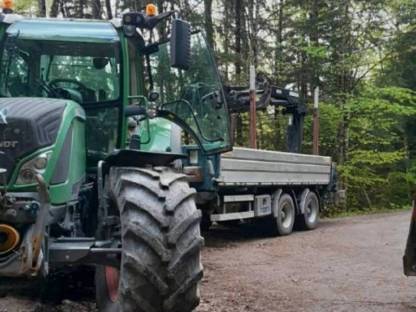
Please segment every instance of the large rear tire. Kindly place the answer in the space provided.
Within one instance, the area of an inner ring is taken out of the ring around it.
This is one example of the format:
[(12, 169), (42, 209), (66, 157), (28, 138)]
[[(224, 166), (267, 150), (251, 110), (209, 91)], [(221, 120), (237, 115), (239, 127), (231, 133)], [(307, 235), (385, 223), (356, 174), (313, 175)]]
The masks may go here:
[[(200, 258), (200, 252), (203, 245), (203, 239), (200, 234), (201, 213), (196, 207), (193, 196), (195, 192), (184, 179), (184, 175), (175, 173), (165, 167), (153, 170), (138, 168), (111, 168), (107, 183), (109, 199), (120, 213), (122, 254), (121, 264), (118, 280), (115, 272), (98, 266), (96, 274), (96, 281), (105, 284), (97, 285), (97, 303), (100, 311), (111, 312), (117, 311), (128, 312), (189, 312), (194, 310), (199, 303), (199, 292), (198, 287), (203, 274)], [(114, 292), (114, 284), (118, 288), (116, 296)]]

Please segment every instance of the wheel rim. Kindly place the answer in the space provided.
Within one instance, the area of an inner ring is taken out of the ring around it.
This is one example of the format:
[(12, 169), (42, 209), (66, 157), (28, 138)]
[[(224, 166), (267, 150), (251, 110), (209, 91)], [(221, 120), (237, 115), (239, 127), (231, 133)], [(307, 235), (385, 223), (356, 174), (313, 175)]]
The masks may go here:
[(119, 285), (120, 275), (119, 270), (113, 267), (107, 266), (105, 268), (105, 276), (108, 294), (110, 300), (114, 303), (118, 300), (119, 290)]
[(316, 199), (314, 198), (312, 198), (308, 203), (306, 206), (306, 210), (305, 212), (307, 220), (309, 223), (313, 223), (316, 221), (318, 214), (318, 203)]
[(285, 203), (282, 207), (281, 212), (281, 223), (284, 228), (290, 228), (290, 227), (292, 223), (293, 215), (293, 211), (289, 203)]

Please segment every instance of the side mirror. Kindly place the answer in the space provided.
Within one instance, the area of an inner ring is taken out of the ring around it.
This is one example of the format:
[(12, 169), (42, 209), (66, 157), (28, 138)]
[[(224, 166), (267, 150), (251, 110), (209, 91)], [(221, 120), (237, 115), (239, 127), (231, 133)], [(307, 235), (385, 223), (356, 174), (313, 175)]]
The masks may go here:
[(171, 66), (175, 68), (186, 70), (189, 69), (191, 62), (191, 28), (190, 24), (182, 20), (176, 19), (172, 21), (171, 38), (170, 42), (171, 60)]

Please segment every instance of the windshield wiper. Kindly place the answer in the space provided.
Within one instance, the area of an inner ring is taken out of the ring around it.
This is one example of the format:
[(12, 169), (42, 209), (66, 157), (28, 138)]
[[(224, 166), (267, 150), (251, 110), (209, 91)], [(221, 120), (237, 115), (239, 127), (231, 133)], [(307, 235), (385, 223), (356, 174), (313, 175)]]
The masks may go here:
[(48, 96), (55, 97), (59, 97), (59, 96), (56, 91), (56, 89), (52, 87), (44, 80), (40, 78), (41, 79), (37, 79), (36, 81), (45, 92), (46, 92)]
[[(184, 103), (189, 110), (192, 117), (194, 121), (198, 131), (201, 137), (204, 141), (211, 142), (224, 141), (224, 137), (220, 136), (214, 139), (206, 137), (205, 133), (202, 130), (202, 128), (196, 115), (195, 114), (193, 107), (190, 102), (184, 99), (180, 99), (174, 101), (165, 103), (161, 105), (161, 109), (163, 110), (165, 106), (172, 105), (182, 103)], [(171, 113), (180, 119), (182, 119), (181, 116), (171, 110), (165, 108), (165, 111)], [(186, 124), (185, 120), (182, 121)]]

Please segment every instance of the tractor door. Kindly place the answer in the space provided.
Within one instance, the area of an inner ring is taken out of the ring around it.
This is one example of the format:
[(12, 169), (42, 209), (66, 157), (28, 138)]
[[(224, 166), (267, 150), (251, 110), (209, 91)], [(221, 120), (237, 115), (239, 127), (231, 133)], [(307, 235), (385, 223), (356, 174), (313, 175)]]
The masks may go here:
[(170, 66), (169, 43), (160, 44), (158, 51), (150, 55), (153, 83), (153, 90), (160, 94), (160, 115), (178, 124), (192, 135), (205, 153), (210, 154), (231, 150), (229, 124), (229, 116), (221, 82), (214, 59), (204, 37), (199, 33), (194, 33), (191, 39), (191, 52), (192, 64), (188, 70), (178, 70)]

